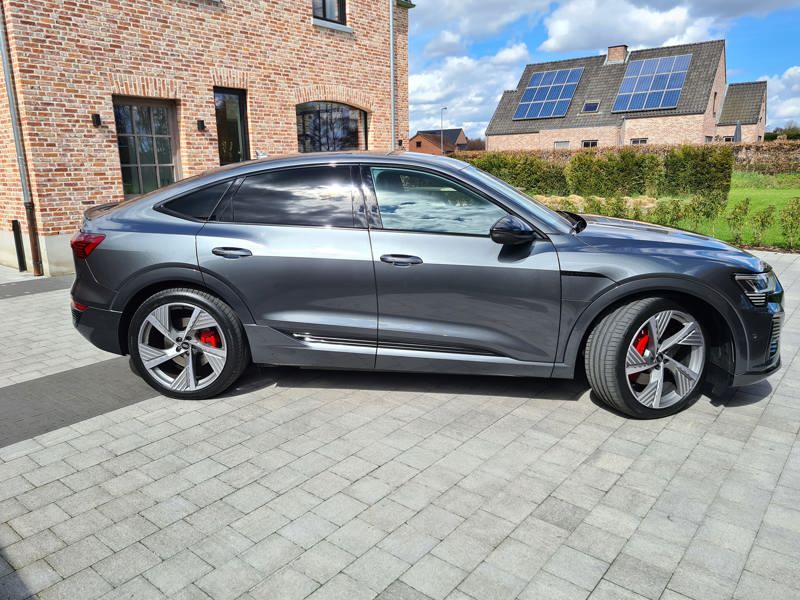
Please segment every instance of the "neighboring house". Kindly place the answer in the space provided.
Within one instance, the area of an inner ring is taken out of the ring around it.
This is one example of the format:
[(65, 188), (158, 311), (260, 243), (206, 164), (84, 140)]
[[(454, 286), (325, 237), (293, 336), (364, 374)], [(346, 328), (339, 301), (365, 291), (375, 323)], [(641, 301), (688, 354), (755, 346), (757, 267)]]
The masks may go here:
[(452, 154), (457, 151), (465, 150), (469, 141), (461, 127), (456, 129), (432, 130), (421, 130), (409, 140), (409, 149), (414, 152), (442, 155), (442, 138), (444, 145), (444, 155)]
[[(398, 143), (391, 139), (389, 5), (385, 0), (148, 0), (98, 0), (87, 2), (6, 0), (0, 4), (0, 23), (5, 25), (31, 194), (45, 274), (69, 272), (73, 269), (69, 240), (79, 225), (83, 211), (92, 205), (123, 200), (219, 165), (267, 154), (356, 149), (390, 150)], [(5, 84), (0, 85), (0, 264), (17, 265), (11, 220), (21, 222), (29, 270), (32, 266), (25, 209)], [(408, 131), (408, 10), (414, 5), (407, 0), (396, 0), (394, 7), (397, 108), (397, 132)]]
[(763, 140), (766, 118), (766, 82), (727, 85), (725, 40), (633, 51), (623, 45), (610, 47), (605, 55), (527, 65), (516, 90), (505, 91), (487, 129), (487, 150), (566, 149), (646, 144), (705, 143), (732, 139), (737, 121), (742, 124), (742, 142), (759, 142)]

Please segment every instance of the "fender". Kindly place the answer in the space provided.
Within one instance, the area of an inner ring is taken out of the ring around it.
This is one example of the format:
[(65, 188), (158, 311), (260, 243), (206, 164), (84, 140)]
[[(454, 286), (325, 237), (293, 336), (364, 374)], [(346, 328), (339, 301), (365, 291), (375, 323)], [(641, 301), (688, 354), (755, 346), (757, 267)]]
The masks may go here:
[(555, 365), (552, 377), (569, 378), (573, 377), (581, 344), (596, 318), (609, 307), (623, 299), (645, 293), (677, 292), (703, 300), (718, 311), (731, 330), (734, 348), (735, 364), (749, 364), (748, 348), (744, 345), (737, 343), (737, 339), (745, 339), (746, 333), (745, 327), (740, 317), (728, 299), (711, 287), (698, 279), (676, 276), (654, 276), (623, 282), (606, 290), (589, 302), (587, 306), (576, 320), (569, 331), (564, 330), (560, 339), (557, 355), (563, 361)]
[(174, 283), (178, 286), (182, 283), (190, 284), (207, 289), (222, 299), (236, 312), (243, 324), (255, 324), (252, 314), (244, 301), (237, 292), (220, 280), (207, 273), (202, 273), (195, 267), (180, 265), (172, 265), (167, 267), (160, 267), (138, 272), (124, 282), (120, 287), (111, 303), (111, 310), (122, 312), (134, 296), (145, 288), (162, 283)]

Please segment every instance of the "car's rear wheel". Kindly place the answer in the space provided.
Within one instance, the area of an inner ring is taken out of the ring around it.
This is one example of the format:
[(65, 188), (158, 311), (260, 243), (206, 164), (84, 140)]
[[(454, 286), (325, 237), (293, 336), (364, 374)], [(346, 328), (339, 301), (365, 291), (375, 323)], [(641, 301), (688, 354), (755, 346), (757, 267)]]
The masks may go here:
[(587, 379), (598, 397), (613, 408), (636, 418), (656, 418), (676, 413), (691, 405), (699, 397), (706, 366), (707, 344), (702, 324), (688, 309), (671, 300), (663, 298), (646, 298), (621, 306), (607, 315), (596, 325), (587, 342), (585, 356)]
[(241, 323), (232, 309), (215, 296), (193, 289), (169, 289), (154, 294), (136, 310), (129, 328), (129, 348), (135, 370), (154, 388), (164, 395), (184, 399), (203, 399), (212, 397), (226, 390), (237, 380), (249, 362), (249, 354)]

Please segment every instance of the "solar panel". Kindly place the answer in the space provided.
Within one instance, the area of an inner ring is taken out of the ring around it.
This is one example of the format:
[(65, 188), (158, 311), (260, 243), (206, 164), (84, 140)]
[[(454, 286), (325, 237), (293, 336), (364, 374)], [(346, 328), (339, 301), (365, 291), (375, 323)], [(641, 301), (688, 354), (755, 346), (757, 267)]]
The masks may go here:
[(612, 109), (613, 112), (665, 109), (671, 109), (677, 107), (688, 69), (692, 59), (692, 54), (682, 55), (631, 61), (628, 66)]
[(533, 73), (515, 113), (514, 119), (530, 119), (560, 117), (565, 117), (583, 72), (583, 67), (577, 68)]

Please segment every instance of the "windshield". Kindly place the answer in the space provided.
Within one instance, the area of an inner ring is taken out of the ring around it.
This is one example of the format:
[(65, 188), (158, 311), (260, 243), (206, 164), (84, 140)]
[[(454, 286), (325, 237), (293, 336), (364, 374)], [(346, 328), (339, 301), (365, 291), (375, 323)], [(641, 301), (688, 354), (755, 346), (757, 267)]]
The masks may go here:
[(572, 222), (564, 216), (551, 209), (545, 205), (529, 196), (513, 186), (494, 176), (473, 166), (470, 166), (462, 171), (498, 192), (508, 197), (522, 205), (531, 207), (535, 214), (544, 221), (554, 226), (557, 230), (561, 230), (572, 227)]

